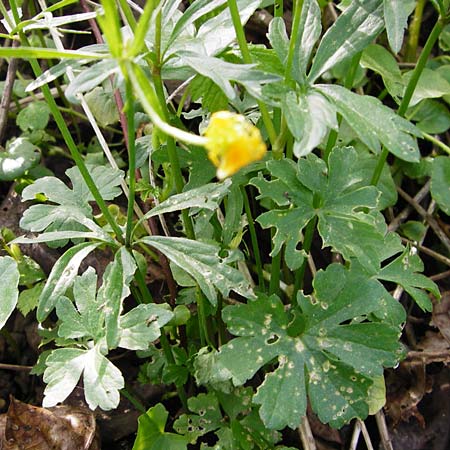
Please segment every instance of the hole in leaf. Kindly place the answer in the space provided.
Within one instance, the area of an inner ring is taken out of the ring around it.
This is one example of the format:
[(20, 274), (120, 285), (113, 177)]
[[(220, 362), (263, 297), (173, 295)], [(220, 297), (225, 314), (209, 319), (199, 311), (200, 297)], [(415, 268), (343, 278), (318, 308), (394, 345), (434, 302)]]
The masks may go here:
[(266, 344), (269, 345), (271, 345), (275, 343), (279, 340), (279, 336), (275, 334), (273, 334), (266, 340)]

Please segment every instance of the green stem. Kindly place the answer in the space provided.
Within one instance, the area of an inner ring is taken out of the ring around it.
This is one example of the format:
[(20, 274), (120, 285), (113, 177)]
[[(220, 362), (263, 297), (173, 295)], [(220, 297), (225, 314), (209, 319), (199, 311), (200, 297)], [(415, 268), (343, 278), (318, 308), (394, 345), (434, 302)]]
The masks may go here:
[[(176, 365), (176, 364), (169, 341), (163, 329), (161, 331), (160, 341), (165, 357), (169, 364)], [(177, 392), (184, 409), (189, 412), (187, 401), (187, 397), (186, 393), (182, 387), (175, 384)]]
[(409, 36), (406, 50), (405, 61), (412, 62), (416, 60), (416, 57), (421, 27), (424, 8), (428, 0), (418, 0), (415, 10), (414, 15), (409, 27)]
[(252, 245), (253, 252), (255, 260), (258, 277), (258, 286), (260, 290), (264, 290), (264, 279), (262, 263), (260, 253), (258, 240), (255, 227), (251, 209), (247, 193), (244, 187), (241, 185), (241, 190), (244, 203), (244, 207), (247, 218), (248, 226), (249, 231)]
[[(152, 72), (156, 93), (165, 121), (169, 121), (170, 113), (167, 107), (161, 75), (160, 69), (161, 47), (161, 34), (162, 22), (161, 11), (160, 9), (156, 17), (155, 30), (155, 46), (156, 62), (153, 68)], [(167, 135), (167, 149), (169, 160), (174, 178), (177, 193), (182, 193), (184, 186), (184, 180), (182, 174), (174, 138), (171, 136)], [(186, 236), (191, 239), (195, 238), (194, 226), (191, 218), (189, 215), (187, 210), (182, 210), (182, 220), (184, 225)]]
[(300, 23), (304, 1), (305, 0), (296, 0), (294, 7), (294, 16), (293, 20), (288, 53), (285, 71), (285, 80), (288, 84), (292, 79), (292, 70), (295, 53), (297, 45), (297, 41), (299, 34)]
[[(67, 126), (50, 91), (49, 87), (45, 84), (41, 88), (45, 99), (51, 111), (56, 123), (75, 162), (84, 180), (100, 209), (102, 213), (116, 235), (119, 242), (123, 243), (122, 231), (115, 221), (108, 208), (88, 170)], [(30, 64), (36, 77), (42, 76), (42, 71), (36, 59), (30, 59)], [(17, 6), (15, 0), (11, 0), (10, 4), (13, 12), (14, 19), (18, 20)], [(28, 47), (30, 46), (28, 40), (21, 30), (19, 35), (22, 45)]]
[(135, 395), (131, 394), (131, 390), (129, 386), (127, 384), (120, 392), (123, 396), (129, 400), (135, 407), (137, 410), (143, 413), (146, 413), (146, 410), (142, 403), (137, 399)]
[[(344, 81), (344, 86), (348, 89), (352, 88), (362, 53), (359, 52), (353, 56), (347, 75)], [(329, 135), (323, 157), (325, 161), (328, 161), (329, 154), (334, 147), (336, 143), (338, 136), (338, 130), (331, 130)], [(338, 126), (340, 126), (342, 120), (342, 116), (338, 114)]]
[(209, 345), (213, 348), (215, 348), (214, 344), (210, 340), (206, 315), (206, 311), (205, 298), (199, 287), (197, 285), (196, 292), (196, 298), (198, 319), (200, 335), (201, 346)]
[(450, 155), (450, 147), (445, 144), (441, 141), (428, 133), (422, 132), (423, 138), (431, 142), (445, 152)]
[(128, 248), (131, 244), (131, 238), (133, 225), (135, 194), (135, 170), (136, 165), (135, 144), (134, 104), (134, 101), (131, 82), (127, 79), (126, 84), (126, 97), (127, 101), (126, 110), (127, 124), (128, 146), (128, 166), (129, 188), (127, 211), (127, 215), (126, 234), (125, 243)]
[[(276, 255), (272, 257), (271, 266), (271, 275), (269, 285), (269, 295), (276, 294), (278, 295), (279, 291), (280, 279), (281, 261), (282, 249), (276, 254)], [(273, 238), (273, 232), (272, 234), (272, 240)]]
[[(251, 64), (253, 61), (248, 46), (243, 27), (242, 25), (236, 0), (227, 0), (228, 5), (232, 19), (237, 39), (243, 59), (246, 64)], [(262, 102), (258, 100), (257, 102), (260, 110), (262, 119), (270, 140), (272, 147), (275, 145), (277, 134), (266, 105)]]
[[(314, 234), (317, 222), (317, 216), (314, 216), (308, 223), (306, 227), (305, 232), (303, 244), (303, 250), (309, 254), (311, 247)], [(306, 270), (307, 263), (307, 259), (305, 259), (302, 264), (298, 271), (296, 272), (295, 277), (294, 288), (292, 300), (295, 302), (296, 294), (299, 290), (303, 288), (304, 279), (304, 275)]]
[(125, 17), (126, 21), (133, 33), (134, 33), (137, 24), (132, 11), (126, 0), (118, 0), (121, 9)]
[(283, 17), (283, 0), (275, 0), (274, 5), (274, 16), (277, 17)]
[[(430, 54), (437, 40), (445, 25), (445, 20), (440, 17), (435, 24), (427, 40), (406, 88), (402, 101), (397, 112), (399, 116), (404, 117), (420, 77), (424, 69)], [(371, 180), (371, 184), (377, 186), (380, 177), (389, 152), (387, 148), (384, 146), (381, 152)]]

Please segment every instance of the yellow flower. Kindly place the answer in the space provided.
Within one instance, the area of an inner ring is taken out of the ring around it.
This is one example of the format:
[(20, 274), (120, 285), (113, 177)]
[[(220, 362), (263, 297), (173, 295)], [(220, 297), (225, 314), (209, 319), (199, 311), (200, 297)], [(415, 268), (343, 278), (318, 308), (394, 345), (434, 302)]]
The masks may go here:
[(206, 147), (209, 159), (217, 168), (217, 177), (221, 179), (234, 174), (241, 168), (253, 162), (263, 158), (267, 150), (259, 130), (241, 115), (226, 111), (220, 111), (212, 114), (204, 135), (207, 139)]

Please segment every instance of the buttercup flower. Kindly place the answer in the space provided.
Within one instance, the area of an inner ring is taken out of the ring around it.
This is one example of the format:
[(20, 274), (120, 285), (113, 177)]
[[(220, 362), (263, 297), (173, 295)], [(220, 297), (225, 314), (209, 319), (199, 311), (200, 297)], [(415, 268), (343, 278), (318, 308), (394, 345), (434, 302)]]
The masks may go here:
[(220, 111), (212, 114), (208, 125), (203, 135), (208, 139), (205, 145), (210, 160), (217, 168), (217, 177), (220, 179), (233, 175), (241, 168), (253, 162), (261, 159), (266, 154), (267, 149), (259, 130), (241, 115), (226, 111)]

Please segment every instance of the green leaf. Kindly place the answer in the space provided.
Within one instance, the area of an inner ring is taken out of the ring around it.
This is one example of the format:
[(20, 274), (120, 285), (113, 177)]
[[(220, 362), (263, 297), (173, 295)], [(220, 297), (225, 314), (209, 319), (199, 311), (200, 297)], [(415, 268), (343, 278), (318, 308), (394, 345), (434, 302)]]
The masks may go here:
[(312, 83), (321, 75), (339, 62), (352, 56), (362, 50), (376, 38), (383, 28), (383, 11), (382, 0), (355, 0), (350, 5), (339, 17), (334, 24), (330, 27), (321, 40), (308, 76), (308, 80)]
[(69, 84), (65, 91), (65, 95), (68, 100), (73, 103), (79, 103), (79, 99), (77, 98), (77, 94), (84, 94), (84, 93), (92, 90), (99, 85), (111, 75), (118, 71), (117, 61), (106, 59), (98, 62), (91, 66), (83, 69)]
[(201, 394), (195, 397), (188, 398), (188, 405), (189, 411), (194, 414), (184, 414), (175, 421), (174, 428), (176, 432), (183, 435), (188, 439), (190, 444), (195, 444), (199, 437), (219, 428), (222, 426), (222, 415), (217, 397), (213, 393)]
[(306, 155), (319, 145), (320, 145), (328, 133), (329, 129), (338, 129), (335, 106), (325, 97), (316, 91), (311, 90), (303, 95), (298, 95), (294, 92), (290, 92), (285, 96), (282, 107), (286, 120), (288, 126), (295, 139), (294, 148), (294, 153), (297, 158)]
[(211, 303), (215, 306), (217, 302), (217, 297), (216, 288), (220, 291), (223, 296), (227, 296), (231, 290), (246, 298), (250, 298), (254, 295), (248, 282), (240, 271), (228, 265), (228, 259), (218, 256), (219, 246), (177, 237), (147, 236), (138, 241), (153, 247), (160, 251), (174, 264), (182, 269), (195, 279), (200, 288)]
[[(410, 102), (411, 107), (415, 105), (424, 99), (431, 98), (438, 98), (450, 94), (450, 83), (439, 71), (426, 68), (425, 67), (421, 74), (416, 87), (414, 91), (413, 96)], [(413, 71), (408, 71), (403, 76), (404, 83), (407, 84), (412, 77)]]
[(112, 364), (106, 357), (101, 354), (99, 345), (89, 350), (70, 348), (59, 349), (53, 350), (46, 360), (46, 368), (44, 374), (44, 380), (47, 384), (44, 394), (43, 407), (49, 407), (65, 400), (75, 387), (83, 372), (83, 384), (86, 401), (91, 409), (99, 407), (104, 410), (110, 410), (116, 408), (120, 399), (119, 390), (124, 387), (124, 381), (119, 369)]
[(77, 50), (72, 51), (68, 50), (61, 51), (47, 48), (36, 48), (20, 46), (18, 47), (0, 47), (0, 58), (13, 58), (26, 59), (30, 58), (53, 59), (77, 59), (75, 60), (84, 59), (104, 59), (105, 55), (92, 52)]
[(24, 317), (25, 316), (37, 307), (39, 298), (42, 291), (44, 287), (44, 283), (42, 282), (36, 284), (32, 287), (28, 289), (21, 291), (19, 295), (17, 303), (17, 307)]
[(198, 73), (210, 79), (219, 86), (230, 101), (234, 101), (238, 99), (238, 95), (231, 83), (232, 80), (243, 85), (249, 93), (255, 97), (260, 98), (261, 94), (262, 85), (268, 83), (277, 81), (281, 78), (274, 74), (266, 73), (256, 69), (254, 64), (236, 64), (224, 61), (216, 57), (202, 56), (198, 56), (191, 52), (183, 51), (179, 51), (178, 54), (183, 64), (189, 66)]
[(150, 343), (157, 339), (161, 334), (160, 329), (172, 319), (173, 313), (162, 306), (155, 304), (140, 304), (124, 315), (120, 317), (119, 325), (120, 331), (120, 340), (118, 346), (132, 350), (144, 350), (148, 349)]
[(382, 76), (384, 84), (393, 98), (398, 101), (402, 97), (405, 87), (401, 72), (397, 62), (393, 55), (386, 49), (380, 45), (375, 44), (371, 44), (364, 49), (360, 61), (362, 67), (369, 69)]
[[(432, 307), (432, 303), (428, 296), (423, 290), (427, 290), (437, 298), (440, 298), (440, 293), (436, 284), (429, 277), (417, 272), (422, 272), (424, 268), (420, 257), (410, 249), (405, 249), (396, 259), (374, 272), (366, 272), (376, 279), (395, 283), (401, 286), (416, 302), (423, 310), (431, 311)], [(397, 321), (405, 321), (403, 308), (399, 306), (396, 311), (391, 311), (388, 317), (378, 316), (384, 320), (388, 321), (395, 317)], [(384, 260), (399, 252), (394, 250), (391, 245), (385, 251)]]
[(45, 102), (38, 102), (40, 101), (31, 103), (19, 112), (15, 121), (22, 131), (35, 130), (41, 130), (45, 129), (48, 123), (50, 115), (50, 110), (48, 106)]
[(104, 127), (108, 125), (117, 123), (119, 120), (119, 115), (116, 103), (112, 92), (108, 92), (102, 87), (98, 86), (85, 95), (85, 99), (92, 113), (100, 126)]
[[(34, 200), (38, 194), (43, 194), (49, 202), (56, 203), (47, 205), (41, 204), (33, 205), (24, 212), (20, 222), (21, 228), (31, 231), (87, 231), (87, 229), (96, 233), (99, 239), (108, 240), (100, 227), (93, 222), (92, 208), (89, 203), (95, 200), (76, 166), (65, 171), (71, 182), (73, 189), (69, 189), (59, 178), (49, 176), (40, 178), (23, 190), (22, 195), (22, 201)], [(107, 166), (92, 166), (87, 167), (99, 190), (104, 200), (111, 200), (121, 194), (120, 184), (123, 177), (123, 172)], [(67, 244), (68, 240), (62, 240), (58, 242), (60, 246)]]
[(27, 256), (23, 256), (17, 261), (18, 269), (20, 274), (19, 285), (24, 286), (28, 286), (40, 281), (46, 277), (45, 273), (42, 270), (38, 263), (31, 258)]
[(0, 152), (0, 181), (11, 181), (24, 175), (26, 171), (36, 166), (40, 160), (40, 153), (39, 148), (34, 145), (26, 138), (22, 137), (15, 139), (9, 143), (5, 152)]
[(289, 48), (289, 39), (286, 31), (286, 27), (283, 18), (279, 17), (274, 17), (270, 22), (267, 36), (272, 47), (275, 51), (281, 63), (286, 64)]
[(376, 98), (366, 95), (358, 95), (338, 85), (317, 85), (316, 88), (335, 102), (338, 110), (356, 133), (363, 143), (369, 147), (377, 155), (380, 151), (380, 143), (384, 145), (388, 150), (400, 159), (411, 162), (418, 162), (420, 158), (420, 153), (414, 136), (421, 136), (420, 131), (408, 121), (400, 117), (389, 108), (385, 106)]
[(188, 441), (185, 437), (164, 431), (168, 416), (168, 412), (162, 404), (160, 403), (151, 408), (144, 414), (139, 417), (138, 422), (138, 428), (136, 440), (133, 446), (133, 450), (159, 450), (163, 449), (178, 450), (187, 450)]
[(12, 258), (8, 256), (0, 256), (0, 272), (2, 275), (2, 283), (4, 283), (2, 289), (2, 295), (0, 305), (0, 329), (3, 327), (14, 310), (17, 304), (19, 292), (18, 290), (19, 276), (19, 272), (16, 261)]
[(231, 180), (226, 180), (221, 183), (211, 183), (172, 196), (149, 211), (139, 220), (135, 228), (143, 221), (155, 216), (175, 211), (179, 211), (184, 209), (193, 208), (207, 209), (213, 211), (217, 209), (224, 196), (228, 193), (231, 184)]
[(83, 243), (73, 246), (62, 255), (54, 265), (39, 299), (39, 303), (37, 311), (37, 318), (39, 322), (44, 321), (56, 305), (57, 301), (63, 296), (65, 292), (72, 284), (77, 275), (78, 269), (83, 259), (100, 245), (100, 243)]
[(336, 148), (330, 153), (328, 170), (323, 160), (312, 154), (298, 161), (298, 167), (292, 160), (268, 161), (267, 167), (272, 176), (272, 181), (265, 180), (261, 177), (251, 179), (250, 183), (256, 186), (262, 194), (257, 198), (269, 198), (282, 208), (268, 211), (259, 216), (257, 220), (263, 228), (275, 227), (276, 231), (273, 240), (273, 249), (271, 255), (276, 255), (285, 243), (285, 257), (287, 265), (293, 270), (299, 268), (305, 255), (297, 249), (298, 242), (302, 241), (302, 230), (310, 220), (317, 216), (318, 220), (318, 229), (323, 241), (323, 246), (330, 246), (348, 260), (354, 256), (366, 267), (378, 267), (380, 260), (379, 250), (385, 243), (386, 227), (382, 216), (377, 212), (379, 193), (373, 186), (361, 185), (366, 176), (358, 161), (358, 155), (352, 147)]
[(404, 31), (407, 25), (407, 20), (409, 16), (414, 9), (416, 2), (413, 0), (384, 0), (384, 18), (389, 44), (394, 53), (398, 53), (402, 46)]
[(197, 74), (190, 84), (190, 91), (193, 101), (201, 100), (202, 106), (210, 112), (213, 112), (227, 109), (228, 103), (228, 99), (218, 85), (209, 78)]
[[(269, 429), (296, 428), (306, 411), (306, 393), (308, 393), (311, 404), (321, 421), (336, 427), (340, 427), (354, 417), (364, 418), (368, 415), (367, 394), (374, 378), (383, 374), (383, 366), (394, 367), (403, 352), (398, 340), (400, 327), (381, 322), (370, 322), (370, 314), (377, 311), (385, 311), (388, 307), (383, 296), (383, 289), (376, 281), (353, 272), (337, 264), (332, 264), (324, 271), (319, 271), (314, 280), (314, 292), (311, 298), (298, 294), (298, 305), (287, 312), (278, 297), (262, 295), (245, 305), (229, 306), (223, 310), (223, 318), (232, 334), (239, 336), (220, 348), (219, 361), (230, 373), (234, 384), (241, 385), (251, 378), (260, 368), (278, 359), (278, 368), (268, 373), (252, 401), (261, 405), (260, 416)], [(356, 317), (362, 317), (365, 321), (358, 323), (348, 322)]]
[(103, 283), (98, 293), (98, 303), (103, 305), (103, 311), (105, 320), (106, 332), (106, 340), (108, 348), (112, 349), (118, 346), (120, 338), (120, 317), (123, 307), (123, 301), (130, 293), (129, 285), (136, 269), (136, 264), (134, 259), (125, 247), (121, 247), (115, 255), (114, 261), (109, 264), (106, 269), (103, 278)]
[(431, 134), (441, 134), (446, 132), (450, 127), (450, 112), (447, 106), (443, 103), (439, 101), (431, 99), (425, 99), (413, 107), (408, 109), (406, 116), (409, 120), (416, 122), (416, 126), (422, 131)]
[(443, 211), (450, 216), (450, 159), (448, 156), (439, 156), (434, 158), (432, 166), (431, 183), (431, 193), (433, 198), (437, 203), (442, 211)]
[(296, 42), (297, 44), (294, 55), (293, 74), (294, 79), (301, 83), (306, 75), (306, 71), (315, 45), (319, 38), (322, 30), (321, 15), (321, 10), (316, 0), (306, 0), (303, 5), (302, 14), (299, 27), (299, 35)]

